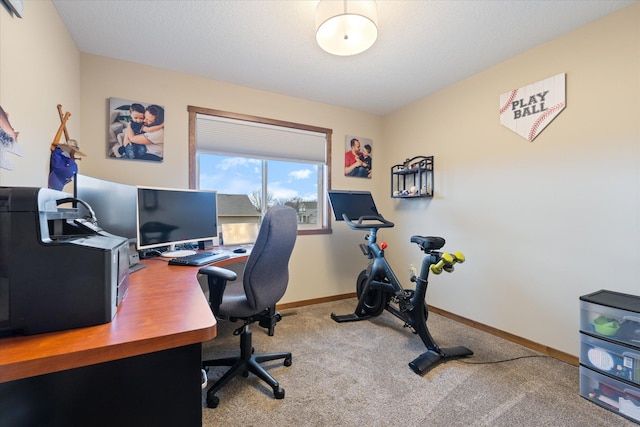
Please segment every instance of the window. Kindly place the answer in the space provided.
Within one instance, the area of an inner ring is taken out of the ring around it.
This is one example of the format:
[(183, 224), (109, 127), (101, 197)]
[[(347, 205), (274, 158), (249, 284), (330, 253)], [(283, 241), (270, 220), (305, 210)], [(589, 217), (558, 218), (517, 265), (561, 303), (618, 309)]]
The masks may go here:
[(329, 233), (329, 219), (328, 206), (324, 195), (329, 186), (329, 159), (332, 130), (328, 129), (189, 106), (190, 188), (213, 189), (218, 191), (218, 210), (220, 223), (243, 222), (257, 222), (268, 207), (278, 204), (287, 204), (297, 210), (299, 234)]

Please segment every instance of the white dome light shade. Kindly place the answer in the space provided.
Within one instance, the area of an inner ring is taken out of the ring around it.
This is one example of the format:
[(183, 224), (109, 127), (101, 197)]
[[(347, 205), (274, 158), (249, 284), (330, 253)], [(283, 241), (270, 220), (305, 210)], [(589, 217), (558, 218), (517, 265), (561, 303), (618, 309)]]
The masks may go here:
[(348, 2), (344, 0), (340, 1), (334, 0), (321, 0), (318, 4), (316, 11), (316, 40), (320, 47), (329, 53), (340, 56), (346, 56), (355, 55), (365, 51), (373, 45), (377, 38), (377, 6), (375, 1), (367, 0), (352, 0)]

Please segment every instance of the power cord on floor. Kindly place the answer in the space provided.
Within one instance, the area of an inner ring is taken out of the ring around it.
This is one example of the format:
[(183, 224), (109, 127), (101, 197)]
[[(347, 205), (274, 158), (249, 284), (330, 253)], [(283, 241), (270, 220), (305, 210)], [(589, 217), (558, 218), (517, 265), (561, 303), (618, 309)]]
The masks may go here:
[(466, 361), (462, 359), (457, 359), (457, 361), (463, 363), (473, 365), (493, 364), (507, 362), (528, 358), (534, 358), (538, 357), (543, 358), (551, 358), (551, 356), (543, 355), (529, 355), (527, 356), (521, 356), (508, 359), (499, 360), (495, 361), (479, 362), (474, 362)]

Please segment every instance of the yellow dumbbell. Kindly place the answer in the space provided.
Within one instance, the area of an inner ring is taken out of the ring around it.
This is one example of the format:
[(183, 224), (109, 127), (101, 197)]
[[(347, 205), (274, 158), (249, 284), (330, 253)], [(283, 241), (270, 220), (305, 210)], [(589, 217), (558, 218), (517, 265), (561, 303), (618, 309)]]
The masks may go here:
[(453, 264), (458, 263), (463, 263), (466, 259), (462, 252), (457, 251), (452, 255), (446, 252), (441, 255), (441, 259), (437, 263), (430, 266), (430, 270), (435, 274), (440, 274), (444, 270), (450, 273), (454, 271)]
[(440, 274), (445, 266), (447, 265), (451, 265), (455, 262), (455, 258), (450, 254), (445, 252), (446, 253), (442, 253), (441, 258), (436, 264), (432, 264), (430, 267), (431, 272), (435, 274)]

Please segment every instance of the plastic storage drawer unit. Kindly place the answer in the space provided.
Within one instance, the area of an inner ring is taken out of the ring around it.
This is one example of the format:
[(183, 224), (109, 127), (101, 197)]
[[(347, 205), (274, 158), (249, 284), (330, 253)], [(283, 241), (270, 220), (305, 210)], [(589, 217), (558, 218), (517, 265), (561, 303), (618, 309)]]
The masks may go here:
[(640, 389), (630, 385), (581, 366), (580, 369), (580, 394), (585, 398), (603, 407), (626, 417), (636, 422), (640, 422)]
[(581, 318), (581, 331), (631, 346), (640, 347), (640, 297), (609, 291), (602, 290), (591, 294), (580, 297)]
[(633, 348), (624, 346), (593, 337), (585, 334), (581, 334), (581, 346), (580, 361), (585, 366), (611, 376), (615, 376), (634, 383), (640, 387), (640, 348)]

